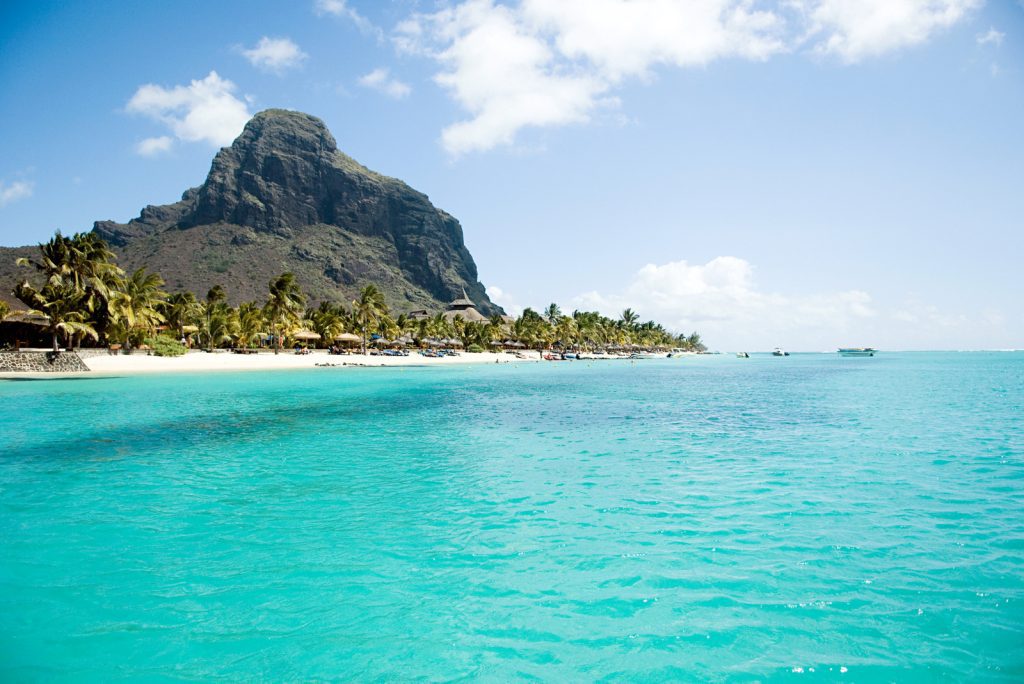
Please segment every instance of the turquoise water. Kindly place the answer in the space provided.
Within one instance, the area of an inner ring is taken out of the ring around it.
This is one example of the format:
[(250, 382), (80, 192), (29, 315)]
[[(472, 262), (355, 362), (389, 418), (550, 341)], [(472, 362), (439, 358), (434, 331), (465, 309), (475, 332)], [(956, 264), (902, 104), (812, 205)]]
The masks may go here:
[(0, 680), (277, 680), (537, 679), (549, 681), (696, 681), (806, 679), (857, 681), (1018, 681), (1024, 678), (1024, 353), (914, 354), (842, 359), (832, 355), (488, 366), (441, 369), (318, 369), (314, 371), (0, 382)]

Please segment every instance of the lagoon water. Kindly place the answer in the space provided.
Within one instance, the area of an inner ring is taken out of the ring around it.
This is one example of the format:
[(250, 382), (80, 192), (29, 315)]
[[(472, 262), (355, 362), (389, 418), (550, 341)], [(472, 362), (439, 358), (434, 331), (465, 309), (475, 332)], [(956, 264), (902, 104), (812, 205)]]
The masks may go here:
[(0, 382), (0, 680), (276, 680), (539, 679), (551, 681), (707, 681), (805, 678), (854, 681), (1020, 681), (1024, 676), (1024, 353), (884, 353), (872, 359), (810, 354), (742, 360), (729, 356), (646, 361), (394, 369), (354, 369)]

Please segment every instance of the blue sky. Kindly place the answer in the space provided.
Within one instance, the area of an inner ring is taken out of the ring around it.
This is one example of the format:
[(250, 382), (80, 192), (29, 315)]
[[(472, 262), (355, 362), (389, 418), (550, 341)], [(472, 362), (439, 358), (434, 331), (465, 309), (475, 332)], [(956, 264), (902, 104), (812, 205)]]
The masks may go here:
[(0, 8), (0, 244), (17, 245), (45, 241), (55, 230), (86, 231), (98, 218), (126, 221), (146, 205), (171, 202), (203, 180), (218, 146), (230, 143), (250, 114), (272, 106), (302, 110), (324, 118), (342, 150), (375, 170), (403, 179), (459, 219), (490, 295), (511, 310), (558, 301), (563, 308), (635, 309), (680, 331), (698, 330), (718, 349), (828, 349), (843, 343), (890, 348), (1024, 348), (1024, 287), (1019, 264), (1024, 248), (1024, 5), (978, 0), (726, 0), (396, 1), (311, 0), (307, 2), (5, 3)]

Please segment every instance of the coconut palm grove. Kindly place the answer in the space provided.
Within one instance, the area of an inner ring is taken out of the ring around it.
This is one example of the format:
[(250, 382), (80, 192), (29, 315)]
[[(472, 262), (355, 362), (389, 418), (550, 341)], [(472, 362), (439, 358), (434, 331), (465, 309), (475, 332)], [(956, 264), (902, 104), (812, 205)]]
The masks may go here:
[(2, 327), (3, 343), (17, 346), (27, 337), (46, 335), (53, 351), (91, 346), (146, 350), (157, 355), (175, 356), (185, 353), (187, 348), (280, 349), (287, 347), (328, 347), (340, 340), (358, 341), (365, 352), (367, 345), (461, 346), (471, 353), (497, 346), (536, 349), (585, 350), (634, 348), (661, 350), (705, 351), (699, 334), (675, 335), (655, 321), (644, 321), (629, 307), (615, 320), (593, 311), (564, 312), (553, 302), (540, 313), (528, 307), (517, 317), (495, 314), (486, 319), (475, 311), (471, 321), (460, 312), (391, 312), (379, 287), (368, 282), (352, 302), (322, 300), (313, 307), (293, 273), (283, 273), (269, 282), (267, 299), (230, 305), (226, 286), (216, 285), (201, 297), (190, 291), (166, 292), (161, 276), (142, 267), (128, 274), (116, 264), (116, 256), (102, 238), (91, 232), (64, 236), (58, 231), (50, 241), (39, 245), (37, 256), (17, 259), (26, 276), (12, 291), (24, 309), (13, 309), (0, 300), (0, 318), (16, 325)]

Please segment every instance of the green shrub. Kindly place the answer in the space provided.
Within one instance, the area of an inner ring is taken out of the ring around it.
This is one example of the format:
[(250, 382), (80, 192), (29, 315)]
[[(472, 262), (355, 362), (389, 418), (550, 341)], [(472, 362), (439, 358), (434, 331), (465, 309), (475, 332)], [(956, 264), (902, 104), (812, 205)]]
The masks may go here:
[(156, 356), (174, 357), (184, 355), (187, 350), (178, 340), (166, 335), (159, 335), (155, 338), (150, 339), (145, 342), (152, 348), (152, 353)]
[(479, 345), (474, 343), (469, 345), (466, 349), (467, 352), (476, 353), (484, 352), (484, 348)]

